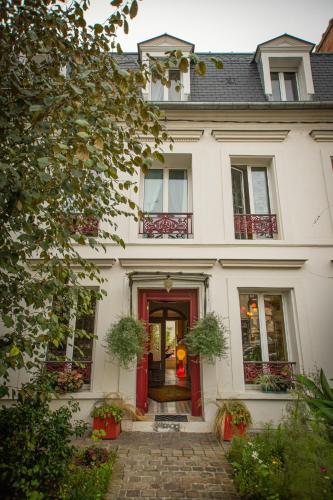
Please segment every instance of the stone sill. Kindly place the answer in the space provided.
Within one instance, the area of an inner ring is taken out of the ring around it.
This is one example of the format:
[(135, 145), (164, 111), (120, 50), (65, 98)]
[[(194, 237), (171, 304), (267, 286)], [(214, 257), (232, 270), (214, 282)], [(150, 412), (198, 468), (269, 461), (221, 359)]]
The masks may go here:
[(295, 400), (294, 396), (290, 393), (265, 393), (260, 390), (247, 389), (241, 393), (227, 393), (222, 396), (217, 398), (217, 400), (237, 399), (242, 400), (259, 400), (268, 401), (273, 400), (271, 401), (278, 400), (286, 401)]

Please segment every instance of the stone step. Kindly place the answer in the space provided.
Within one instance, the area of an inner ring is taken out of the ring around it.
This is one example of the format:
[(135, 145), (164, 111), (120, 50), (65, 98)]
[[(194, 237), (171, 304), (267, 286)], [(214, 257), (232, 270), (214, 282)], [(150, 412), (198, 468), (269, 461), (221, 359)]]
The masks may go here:
[(212, 425), (210, 422), (206, 422), (202, 420), (191, 421), (187, 422), (155, 422), (152, 418), (151, 420), (139, 421), (135, 422), (129, 421), (122, 421), (122, 430), (125, 432), (131, 431), (146, 432), (177, 432), (200, 433), (207, 433), (212, 432)]

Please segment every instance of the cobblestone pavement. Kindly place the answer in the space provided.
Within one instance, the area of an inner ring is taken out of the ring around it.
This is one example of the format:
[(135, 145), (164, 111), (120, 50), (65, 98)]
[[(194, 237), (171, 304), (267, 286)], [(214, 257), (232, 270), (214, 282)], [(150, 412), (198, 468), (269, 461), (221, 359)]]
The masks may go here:
[(219, 499), (229, 500), (239, 498), (236, 494), (231, 475), (231, 468), (226, 459), (223, 449), (212, 434), (186, 433), (157, 433), (123, 432), (116, 441), (108, 442), (108, 447), (117, 448), (118, 457), (110, 484), (107, 500), (118, 500), (132, 498), (159, 499), (171, 500), (176, 499)]

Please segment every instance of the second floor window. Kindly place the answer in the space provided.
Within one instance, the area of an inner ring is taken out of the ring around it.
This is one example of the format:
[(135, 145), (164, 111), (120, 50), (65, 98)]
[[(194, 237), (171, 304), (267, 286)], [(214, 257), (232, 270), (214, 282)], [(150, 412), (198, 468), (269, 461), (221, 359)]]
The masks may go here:
[(275, 101), (299, 101), (299, 95), (297, 81), (297, 77), (295, 72), (271, 72), (272, 92), (274, 102)]
[(266, 167), (238, 166), (232, 166), (232, 184), (233, 204), (235, 228), (235, 237), (238, 239), (273, 238), (277, 231), (276, 224), (276, 217), (271, 210), (271, 203), (269, 190), (268, 173)]
[(169, 79), (171, 83), (169, 88), (165, 86), (164, 87), (159, 79), (155, 82), (151, 81), (151, 101), (181, 101), (181, 90), (179, 91), (176, 90), (177, 85), (181, 85), (181, 75), (180, 70), (176, 69), (170, 69), (168, 75)]
[(144, 216), (140, 233), (147, 237), (159, 238), (164, 236), (171, 238), (188, 238), (192, 233), (192, 213), (189, 213), (189, 207), (190, 203), (189, 194), (188, 169), (181, 169), (164, 168), (162, 169), (152, 169), (145, 175), (144, 182), (144, 187), (143, 208)]

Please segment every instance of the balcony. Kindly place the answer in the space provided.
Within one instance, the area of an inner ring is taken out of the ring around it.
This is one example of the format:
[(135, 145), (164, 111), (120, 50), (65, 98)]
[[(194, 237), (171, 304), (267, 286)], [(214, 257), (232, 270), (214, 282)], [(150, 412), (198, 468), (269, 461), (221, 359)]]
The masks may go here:
[(193, 232), (192, 225), (193, 213), (144, 213), (140, 221), (139, 230), (139, 234), (146, 238), (163, 238), (165, 237), (175, 239), (187, 239), (193, 236)]
[(98, 236), (98, 227), (99, 223), (98, 219), (94, 215), (90, 215), (84, 216), (80, 214), (71, 214), (72, 222), (70, 228), (72, 234), (82, 234), (86, 236)]
[(83, 375), (83, 383), (89, 385), (91, 381), (91, 369), (92, 361), (46, 361), (45, 365), (47, 372), (55, 373), (64, 372), (70, 372), (73, 370)]
[(234, 219), (235, 239), (246, 239), (250, 240), (255, 239), (271, 239), (275, 237), (278, 233), (277, 226), (277, 218), (275, 214), (234, 214)]
[(243, 363), (244, 367), (244, 378), (246, 384), (252, 384), (256, 383), (257, 377), (263, 374), (270, 374), (278, 376), (284, 379), (291, 384), (293, 377), (293, 369), (296, 362), (274, 361), (265, 362), (259, 361), (246, 361)]

